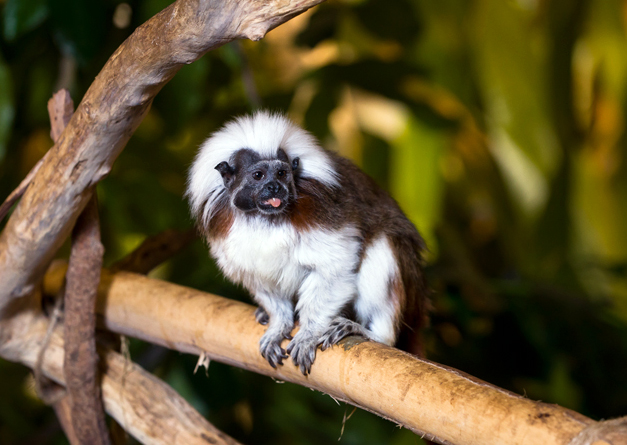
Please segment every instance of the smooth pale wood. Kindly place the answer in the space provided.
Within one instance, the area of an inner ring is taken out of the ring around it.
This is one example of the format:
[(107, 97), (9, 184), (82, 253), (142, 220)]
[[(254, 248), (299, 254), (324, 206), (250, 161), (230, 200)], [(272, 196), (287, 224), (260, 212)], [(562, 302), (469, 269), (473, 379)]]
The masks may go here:
[[(210, 444), (227, 445), (236, 443), (233, 439), (216, 429), (209, 423), (179, 395), (167, 385), (118, 353), (108, 350), (101, 361), (102, 375), (102, 393), (106, 411), (128, 432), (143, 444), (164, 445), (204, 445)], [(27, 309), (18, 312), (13, 316), (2, 321), (0, 325), (0, 356), (8, 360), (19, 362), (31, 368), (34, 366), (48, 326), (48, 320), (40, 313)], [(61, 385), (66, 385), (63, 370), (64, 346), (61, 329), (56, 329), (45, 352), (42, 368), (44, 375)]]
[[(257, 344), (265, 328), (255, 322), (252, 306), (192, 289), (130, 273), (120, 272), (112, 275), (103, 272), (99, 296), (98, 312), (104, 316), (104, 325), (113, 331), (136, 337), (180, 351), (196, 354), (204, 352), (212, 359), (273, 377), (313, 388), (389, 419), (420, 434), (443, 443), (464, 444), (566, 444), (587, 426), (596, 422), (577, 413), (557, 406), (529, 400), (474, 378), (454, 369), (412, 356), (396, 349), (351, 337), (326, 352), (319, 352), (309, 377), (305, 377), (289, 362), (275, 370), (260, 356)], [(62, 281), (65, 266), (60, 263), (52, 267), (44, 282), (45, 293), (54, 293)]]
[(183, 65), (191, 63), (208, 51), (235, 39), (244, 38), (259, 40), (270, 30), (324, 0), (178, 0), (141, 26), (116, 50), (90, 87), (54, 148), (46, 157), (0, 236), (0, 315), (12, 299), (31, 293), (55, 254), (66, 238), (89, 197), (89, 189), (108, 174), (113, 163), (149, 109), (155, 96)]

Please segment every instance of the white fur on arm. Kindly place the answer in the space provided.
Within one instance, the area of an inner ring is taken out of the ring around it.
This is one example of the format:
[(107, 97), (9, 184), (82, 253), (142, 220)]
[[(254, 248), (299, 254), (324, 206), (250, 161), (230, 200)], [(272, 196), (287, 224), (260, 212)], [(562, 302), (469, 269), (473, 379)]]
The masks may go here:
[(267, 313), (269, 316), (269, 323), (265, 334), (269, 337), (281, 336), (292, 331), (294, 324), (294, 308), (291, 299), (271, 297), (264, 293), (257, 293), (254, 297), (255, 299)]
[(298, 254), (299, 263), (310, 266), (310, 272), (302, 282), (299, 292), (296, 308), (299, 314), (301, 328), (313, 334), (321, 335), (328, 326), (331, 320), (356, 296), (357, 290), (355, 270), (358, 260), (359, 242), (357, 230), (351, 226), (335, 231), (316, 231), (303, 238)]
[(395, 282), (401, 282), (400, 273), (395, 256), (387, 237), (383, 235), (374, 240), (366, 249), (359, 273), (357, 283), (359, 296), (355, 304), (358, 322), (364, 326), (368, 326), (368, 336), (373, 340), (390, 345), (394, 343), (396, 336), (396, 327), (394, 323), (399, 317), (401, 296), (394, 293), (400, 290), (394, 287)]

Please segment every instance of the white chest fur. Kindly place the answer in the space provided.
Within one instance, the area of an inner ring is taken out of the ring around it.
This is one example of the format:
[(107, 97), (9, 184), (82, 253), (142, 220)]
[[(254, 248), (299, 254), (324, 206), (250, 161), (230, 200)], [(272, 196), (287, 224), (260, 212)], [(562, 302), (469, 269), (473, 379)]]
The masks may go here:
[(337, 231), (331, 231), (316, 229), (300, 232), (288, 224), (271, 224), (260, 218), (252, 218), (236, 217), (227, 236), (211, 242), (211, 252), (226, 275), (232, 280), (243, 284), (254, 294), (262, 292), (289, 299), (296, 294), (305, 276), (313, 270), (326, 276), (331, 279), (339, 275), (354, 274), (359, 248), (359, 240), (355, 228), (347, 227)]

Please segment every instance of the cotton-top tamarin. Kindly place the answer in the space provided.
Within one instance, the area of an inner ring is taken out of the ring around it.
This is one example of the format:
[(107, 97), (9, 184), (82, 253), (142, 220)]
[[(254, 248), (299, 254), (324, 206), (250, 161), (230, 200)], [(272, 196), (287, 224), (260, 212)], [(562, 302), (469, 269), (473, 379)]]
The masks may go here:
[[(421, 268), (423, 240), (394, 200), (351, 162), (320, 147), (313, 137), (281, 115), (258, 111), (255, 115), (235, 119), (216, 132), (201, 146), (190, 171), (187, 193), (192, 211), (209, 243), (211, 253), (226, 276), (247, 288), (259, 305), (255, 314), (258, 322), (268, 326), (260, 341), (260, 353), (274, 368), (290, 355), (294, 364), (306, 375), (310, 372), (319, 345), (323, 351), (349, 335), (360, 335), (388, 345), (395, 344), (403, 327), (407, 333), (405, 343), (415, 338), (425, 319), (426, 294)], [(291, 334), (297, 319), (301, 327), (292, 339)], [(283, 339), (291, 339), (286, 351), (280, 346)]]

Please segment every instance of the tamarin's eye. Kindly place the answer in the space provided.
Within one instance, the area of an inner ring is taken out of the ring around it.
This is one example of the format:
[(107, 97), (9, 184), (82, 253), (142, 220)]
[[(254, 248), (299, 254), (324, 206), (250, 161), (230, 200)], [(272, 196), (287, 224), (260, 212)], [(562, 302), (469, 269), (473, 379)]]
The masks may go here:
[(263, 172), (259, 171), (257, 171), (252, 174), (253, 179), (257, 180), (261, 180), (264, 176)]
[(280, 177), (284, 177), (286, 173), (286, 171), (284, 170), (280, 170), (279, 172), (278, 170), (277, 176)]

